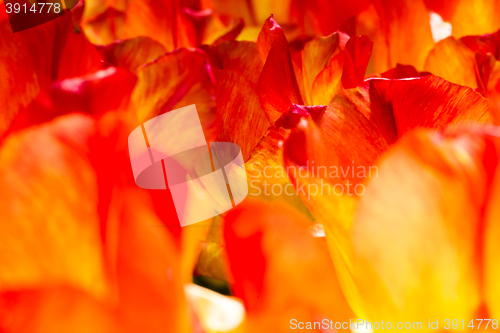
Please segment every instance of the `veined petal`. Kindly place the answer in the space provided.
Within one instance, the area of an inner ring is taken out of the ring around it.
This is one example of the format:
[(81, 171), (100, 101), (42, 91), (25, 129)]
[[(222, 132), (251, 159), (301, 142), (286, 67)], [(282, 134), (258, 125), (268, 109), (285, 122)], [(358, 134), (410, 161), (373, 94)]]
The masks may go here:
[(124, 68), (136, 73), (140, 67), (154, 60), (167, 53), (166, 48), (158, 42), (148, 37), (138, 37), (136, 38), (121, 41), (117, 41), (111, 44), (103, 46), (99, 46), (98, 48), (104, 56), (104, 59), (110, 64), (114, 66)]
[(233, 70), (238, 72), (253, 83), (257, 83), (264, 63), (261, 59), (258, 52), (256, 43), (243, 41), (242, 42), (234, 41), (227, 41), (214, 46), (210, 46), (207, 52), (210, 58), (212, 66), (215, 68)]
[(217, 72), (217, 112), (220, 124), (218, 138), (219, 141), (227, 141), (235, 143), (242, 149), (243, 157), (245, 161), (249, 158), (250, 154), (270, 127), (270, 124), (260, 104), (255, 85), (237, 72), (225, 69)]
[(158, 115), (187, 105), (196, 104), (197, 109), (208, 141), (216, 137), (214, 125), (215, 119), (215, 84), (211, 68), (207, 58), (203, 51), (192, 49), (179, 49), (173, 52), (169, 53), (138, 70), (138, 81), (137, 86), (132, 96), (132, 105), (131, 109), (138, 118), (144, 121)]

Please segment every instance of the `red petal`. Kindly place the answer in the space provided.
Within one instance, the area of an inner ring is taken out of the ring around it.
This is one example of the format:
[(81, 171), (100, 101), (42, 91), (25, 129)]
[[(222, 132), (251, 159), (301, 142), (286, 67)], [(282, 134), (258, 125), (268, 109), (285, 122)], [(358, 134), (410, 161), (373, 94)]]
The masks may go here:
[(258, 93), (263, 108), (269, 120), (272, 124), (293, 104), (303, 104), (296, 78), (287, 42), (279, 24), (278, 26), (271, 16), (266, 22), (259, 36), (258, 46), (261, 57), (266, 61), (258, 81)]
[(64, 15), (58, 19), (25, 31), (12, 34), (7, 20), (0, 21), (0, 29), (3, 33), (0, 42), (0, 57), (3, 63), (9, 70), (4, 72), (0, 78), (0, 103), (3, 107), (3, 116), (0, 122), (0, 133), (4, 132), (21, 106), (26, 106), (37, 96), (40, 91), (48, 88), (52, 81), (89, 74), (102, 68), (99, 54), (93, 45), (86, 40), (83, 34), (75, 31), (71, 15)]
[(342, 84), (345, 89), (350, 89), (359, 85), (363, 82), (365, 74), (371, 54), (373, 46), (373, 42), (366, 36), (362, 36), (358, 37), (353, 37), (348, 40), (345, 49), (344, 64), (342, 78)]
[(115, 110), (127, 104), (131, 93), (135, 86), (137, 79), (133, 74), (126, 70), (111, 67), (107, 69), (84, 77), (70, 79), (54, 82), (48, 91), (40, 96), (26, 108), (22, 109), (14, 119), (9, 130), (4, 134), (6, 135), (24, 128), (49, 121), (60, 115), (75, 112), (99, 116), (108, 111)]

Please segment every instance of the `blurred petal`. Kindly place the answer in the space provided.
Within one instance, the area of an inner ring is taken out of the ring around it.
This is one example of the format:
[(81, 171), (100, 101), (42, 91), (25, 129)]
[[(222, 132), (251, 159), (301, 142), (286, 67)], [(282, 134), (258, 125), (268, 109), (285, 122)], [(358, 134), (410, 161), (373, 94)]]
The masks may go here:
[(500, 154), (500, 141), (497, 137), (497, 141), (490, 145), (494, 148), (490, 150), (490, 154), (485, 159), (485, 163), (490, 174), (491, 186), (488, 201), (488, 205), (485, 210), (484, 235), (482, 239), (484, 242), (484, 262), (484, 279), (484, 295), (489, 314), (492, 318), (500, 315), (500, 304), (499, 300), (500, 292), (500, 287), (498, 283), (500, 276), (500, 267), (498, 261), (498, 257), (499, 245), (497, 240), (500, 235), (500, 207), (498, 203), (500, 199), (500, 170), (499, 166)]
[(483, 54), (490, 53), (498, 60), (500, 57), (500, 30), (495, 33), (488, 34), (476, 36), (466, 36), (459, 39), (464, 44), (470, 49), (475, 52), (478, 52)]
[[(468, 132), (445, 136), (435, 132), (417, 131), (405, 137), (383, 156), (379, 164), (379, 177), (373, 179), (367, 184), (365, 194), (360, 198), (352, 228), (355, 267), (354, 274), (356, 282), (363, 299), (362, 304), (352, 306), (364, 315), (374, 319), (423, 321), (429, 318), (444, 319), (454, 315), (463, 318), (473, 317), (480, 303), (480, 294), (477, 256), (481, 253), (480, 244), (476, 244), (487, 182), (487, 175), (482, 162), (487, 153), (485, 140), (480, 136)], [(379, 306), (384, 299), (384, 307)]]
[(408, 78), (419, 77), (429, 75), (429, 73), (425, 72), (420, 72), (416, 70), (413, 66), (409, 65), (403, 65), (398, 63), (395, 67), (383, 73), (381, 73), (381, 77), (385, 78), (394, 79), (399, 79)]
[(28, 288), (37, 285), (50, 285), (61, 283), (81, 289), (97, 297), (104, 297), (107, 293), (107, 286), (102, 259), (102, 249), (99, 233), (99, 222), (96, 208), (98, 197), (95, 183), (96, 175), (87, 158), (87, 141), (93, 130), (94, 121), (89, 116), (69, 115), (38, 127), (34, 127), (10, 136), (3, 142), (0, 153), (1, 183), (2, 188), (0, 204), (1, 220), (12, 222), (2, 224), (2, 239), (0, 247), (2, 269), (0, 275), (2, 289)]
[(500, 28), (500, 23), (496, 15), (500, 10), (500, 3), (496, 0), (480, 0), (476, 1), (458, 0), (447, 1), (441, 0), (437, 1), (431, 0), (424, 0), (427, 7), (442, 16), (443, 20), (452, 24), (452, 36), (459, 38), (468, 35), (480, 35), (493, 32)]
[(108, 221), (108, 231), (116, 231), (115, 237), (109, 237), (106, 243), (111, 254), (116, 254), (115, 272), (117, 285), (119, 289), (119, 297), (123, 313), (131, 327), (135, 327), (135, 332), (139, 329), (145, 329), (149, 332), (163, 332), (167, 329), (177, 332), (189, 332), (184, 293), (182, 287), (182, 280), (181, 261), (175, 248), (172, 236), (155, 214), (149, 198), (146, 192), (138, 188), (134, 188), (119, 196), (114, 204), (118, 211), (117, 220), (112, 219)]
[(434, 44), (429, 23), (429, 15), (422, 0), (413, 1), (409, 0), (399, 1), (392, 0), (388, 1), (377, 0), (372, 2), (376, 11), (376, 15), (366, 12), (368, 14), (359, 19), (365, 26), (363, 29), (359, 29), (358, 33), (368, 35), (375, 45), (373, 49), (375, 70), (377, 72), (383, 72), (394, 67), (398, 63), (411, 65), (419, 70), (423, 68), (426, 56)]
[(227, 332), (235, 330), (243, 322), (245, 315), (245, 309), (240, 300), (219, 294), (208, 289), (192, 284), (185, 284), (184, 288), (187, 297), (190, 304), (194, 309), (200, 321), (202, 326), (207, 333), (218, 332)]
[(23, 108), (14, 119), (9, 129), (5, 134), (6, 135), (24, 128), (49, 121), (58, 116), (73, 112), (83, 113), (98, 116), (102, 115), (107, 111), (116, 110), (127, 105), (131, 93), (135, 85), (137, 78), (131, 73), (126, 70), (109, 67), (110, 68), (86, 76), (54, 82), (50, 87), (48, 91), (41, 94), (27, 108)]
[(344, 31), (339, 28), (344, 21), (351, 17), (356, 16), (369, 5), (369, 1), (364, 0), (351, 2), (346, 2), (338, 0), (329, 1), (325, 0), (316, 0), (306, 1), (292, 0), (292, 4), (291, 15), (297, 20), (299, 25), (305, 30), (305, 33), (319, 35), (328, 35), (338, 30)]
[(475, 89), (478, 85), (476, 81), (475, 57), (474, 52), (464, 45), (460, 40), (456, 41), (453, 37), (449, 37), (436, 44), (434, 48), (428, 55), (425, 65), (425, 70), (456, 84), (465, 85)]
[[(313, 238), (307, 226), (311, 223), (295, 210), (283, 204), (264, 204), (249, 199), (227, 214), (224, 232), (231, 271), (234, 278), (234, 294), (242, 298), (247, 310), (247, 324), (255, 330), (258, 327), (267, 331), (280, 332), (288, 331), (291, 318), (301, 319), (326, 318), (334, 320), (347, 320), (352, 314), (340, 291), (333, 268), (322, 239)], [(274, 320), (265, 319), (270, 312), (274, 314)], [(261, 219), (255, 220), (256, 214)]]
[(227, 270), (227, 266), (224, 240), (222, 233), (222, 217), (216, 217), (213, 222), (207, 237), (201, 246), (200, 253), (195, 271), (196, 274), (224, 281), (229, 281), (229, 276)]
[(59, 333), (70, 332), (81, 333), (88, 332), (90, 322), (92, 325), (92, 331), (97, 333), (116, 332), (124, 332), (126, 328), (120, 326), (118, 312), (113, 310), (110, 306), (100, 303), (90, 296), (75, 289), (64, 287), (50, 287), (37, 289), (25, 289), (0, 293), (0, 329), (6, 333), (16, 332), (21, 333), (37, 333), (48, 332)]

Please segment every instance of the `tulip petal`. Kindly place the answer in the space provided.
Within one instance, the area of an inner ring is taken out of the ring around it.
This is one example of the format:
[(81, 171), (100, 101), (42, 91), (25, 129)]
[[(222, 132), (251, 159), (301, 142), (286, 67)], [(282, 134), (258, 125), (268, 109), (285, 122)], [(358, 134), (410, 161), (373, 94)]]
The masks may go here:
[(468, 86), (472, 88), (477, 88), (475, 65), (475, 57), (474, 52), (467, 47), (460, 41), (455, 40), (452, 36), (438, 42), (428, 56), (425, 65), (425, 70), (430, 72), (447, 80), (454, 83)]
[(195, 104), (204, 130), (207, 141), (215, 138), (214, 132), (215, 86), (211, 68), (206, 56), (202, 51), (190, 49), (178, 49), (141, 68), (138, 73), (138, 81), (137, 86), (132, 96), (132, 110), (142, 120), (148, 120), (160, 114), (188, 105)]
[(373, 2), (376, 13), (370, 12), (363, 13), (359, 20), (365, 24), (366, 28), (357, 32), (368, 35), (374, 42), (375, 47), (373, 51), (375, 71), (380, 73), (394, 67), (398, 63), (411, 65), (420, 70), (423, 66), (427, 55), (434, 45), (429, 22), (429, 15), (422, 0), (412, 1), (408, 0), (400, 1), (386, 1), (378, 0)]
[(177, 48), (196, 45), (197, 33), (195, 27), (188, 17), (182, 14), (178, 1), (154, 1), (150, 0), (142, 1), (106, 0), (106, 1), (91, 0), (85, 2), (85, 9), (81, 24), (86, 34), (94, 44), (107, 45), (121, 39), (130, 39), (142, 36), (151, 38), (163, 45), (169, 52)]
[(240, 300), (222, 295), (208, 289), (192, 284), (186, 284), (184, 287), (189, 302), (195, 311), (205, 332), (228, 332), (237, 329), (243, 322), (245, 315), (245, 310), (243, 305)]
[(269, 53), (275, 42), (276, 42), (278, 48), (282, 50), (288, 50), (288, 42), (282, 29), (277, 23), (271, 15), (265, 22), (259, 34), (257, 43), (258, 49), (259, 54), (263, 63), (265, 63)]
[(249, 158), (250, 154), (259, 142), (269, 128), (270, 124), (260, 104), (255, 85), (237, 72), (225, 69), (217, 72), (217, 110), (220, 121), (218, 140), (236, 143), (241, 149), (245, 161)]
[(3, 142), (0, 153), (0, 161), (2, 190), (0, 204), (1, 220), (11, 222), (2, 224), (2, 241), (0, 247), (2, 269), (0, 275), (2, 289), (16, 289), (44, 285), (65, 284), (83, 290), (96, 297), (103, 297), (107, 295), (107, 282), (105, 278), (99, 231), (99, 221), (96, 208), (98, 198), (95, 182), (96, 174), (88, 161), (86, 144), (93, 130), (94, 121), (91, 117), (80, 115), (69, 115), (38, 127), (34, 127), (13, 135)]
[(483, 231), (484, 235), (482, 239), (484, 242), (484, 258), (479, 262), (484, 263), (483, 277), (484, 275), (484, 296), (490, 318), (496, 318), (500, 313), (500, 301), (499, 303), (500, 289), (498, 283), (500, 276), (500, 271), (498, 261), (498, 254), (499, 248), (497, 240), (500, 235), (500, 211), (498, 203), (500, 199), (500, 170), (499, 166), (500, 150), (500, 141), (497, 136), (496, 140), (490, 144), (490, 153), (485, 160), (487, 167), (487, 171), (490, 171), (491, 182), (488, 203), (486, 207), (484, 216), (485, 218)]
[(115, 230), (116, 234), (108, 239), (106, 244), (110, 253), (117, 255), (114, 268), (123, 315), (128, 319), (127, 323), (136, 330), (143, 328), (150, 332), (164, 332), (166, 328), (171, 329), (176, 332), (190, 332), (187, 318), (186, 303), (182, 285), (182, 277), (181, 262), (172, 236), (156, 215), (146, 192), (138, 188), (133, 188), (123, 192), (114, 204), (118, 214), (116, 218), (108, 221), (108, 230)]
[(104, 59), (113, 66), (124, 68), (136, 73), (142, 65), (144, 65), (158, 58), (167, 52), (164, 46), (151, 38), (145, 37), (137, 37), (137, 38), (121, 41), (117, 41), (111, 44), (104, 46), (100, 46), (99, 48), (104, 55)]
[(414, 66), (408, 65), (403, 65), (398, 63), (395, 67), (383, 73), (381, 73), (381, 77), (385, 78), (394, 79), (398, 79), (409, 78), (425, 76), (430, 74), (431, 73), (417, 71)]
[(100, 303), (88, 295), (75, 289), (60, 286), (35, 289), (25, 289), (0, 293), (0, 329), (6, 333), (16, 332), (20, 333), (67, 332), (83, 333), (88, 331), (88, 324), (92, 322), (92, 331), (97, 333), (114, 332), (128, 332), (126, 327), (120, 324), (118, 313), (106, 304)]
[(312, 104), (312, 99), (311, 94), (314, 94), (313, 83), (320, 72), (324, 70), (327, 65), (329, 65), (331, 57), (338, 51), (339, 41), (339, 33), (334, 33), (328, 36), (316, 38), (306, 44), (301, 52), (302, 60), (302, 75), (305, 94), (304, 99), (308, 104)]
[(359, 85), (363, 82), (365, 74), (371, 54), (373, 46), (373, 44), (367, 36), (357, 36), (349, 39), (345, 47), (344, 66), (342, 76), (342, 84), (345, 89), (350, 89)]
[(315, 77), (312, 89), (312, 101), (314, 105), (328, 105), (332, 100), (343, 88), (341, 79), (343, 74), (345, 52), (340, 52), (331, 58), (329, 64)]
[[(367, 184), (365, 193), (360, 199), (352, 227), (355, 266), (354, 273), (356, 283), (363, 298), (362, 303), (353, 307), (374, 320), (382, 319), (393, 321), (397, 320), (426, 321), (430, 318), (443, 319), (455, 316), (466, 318), (473, 316), (480, 303), (479, 276), (477, 263), (478, 247), (477, 243), (481, 208), (484, 204), (487, 176), (482, 163), (486, 153), (486, 145), (484, 139), (474, 133), (461, 133), (445, 136), (436, 132), (418, 131), (406, 136), (384, 155), (379, 164), (379, 178), (374, 178)], [(379, 307), (382, 299), (385, 307)]]
[(102, 68), (100, 57), (97, 51), (85, 38), (82, 34), (75, 31), (71, 15), (66, 15), (55, 20), (28, 30), (12, 33), (7, 19), (0, 21), (0, 28), (2, 36), (0, 40), (0, 55), (2, 70), (2, 74), (0, 78), (0, 103), (3, 107), (0, 119), (0, 133), (3, 133), (17, 113), (20, 107), (26, 107), (38, 94), (42, 90), (48, 88), (52, 81), (88, 74), (96, 71)]
[[(239, 205), (226, 216), (224, 234), (231, 271), (235, 281), (233, 286), (236, 296), (241, 296), (247, 309), (249, 327), (259, 327), (267, 331), (282, 332), (289, 330), (290, 318), (295, 318), (299, 321), (304, 318), (308, 319), (325, 317), (334, 320), (351, 318), (350, 309), (345, 303), (338, 286), (332, 264), (326, 252), (325, 244), (319, 239), (313, 238), (308, 227), (310, 223), (303, 215), (284, 204), (264, 204), (257, 201), (249, 200)], [(275, 320), (269, 321), (264, 318), (270, 311), (276, 315)], [(256, 214), (261, 218), (255, 219)]]
[(211, 47), (211, 51), (214, 52), (215, 57), (212, 61), (212, 66), (221, 69), (228, 69), (236, 71), (243, 75), (246, 78), (254, 83), (257, 83), (264, 63), (262, 61), (258, 53), (257, 44), (253, 42), (249, 42), (227, 41)]
[(126, 70), (111, 67), (109, 68), (87, 76), (70, 79), (54, 82), (48, 91), (41, 94), (26, 108), (21, 109), (14, 119), (5, 136), (13, 132), (54, 119), (55, 117), (74, 112), (99, 116), (108, 111), (116, 110), (126, 106), (137, 79), (134, 75)]
[(500, 12), (500, 4), (495, 0), (486, 0), (472, 1), (463, 0), (439, 1), (425, 0), (425, 3), (428, 8), (442, 16), (443, 20), (452, 24), (452, 35), (457, 38), (469, 35), (481, 35), (493, 32), (500, 28), (500, 23), (497, 18), (496, 13)]

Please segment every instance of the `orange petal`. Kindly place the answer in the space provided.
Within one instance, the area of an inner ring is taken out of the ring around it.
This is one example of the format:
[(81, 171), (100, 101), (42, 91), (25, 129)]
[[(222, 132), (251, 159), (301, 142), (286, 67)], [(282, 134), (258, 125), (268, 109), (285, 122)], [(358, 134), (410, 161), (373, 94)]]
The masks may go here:
[(102, 1), (91, 0), (85, 2), (85, 9), (81, 24), (86, 34), (93, 43), (100, 45), (106, 45), (120, 39), (129, 39), (142, 36), (151, 38), (160, 43), (169, 51), (180, 47), (193, 46), (197, 44), (197, 33), (193, 22), (183, 13), (178, 1), (150, 1), (130, 2), (121, 0), (117, 1), (112, 0)]
[(249, 158), (250, 154), (259, 142), (269, 128), (270, 124), (260, 104), (255, 85), (237, 72), (225, 69), (217, 72), (217, 110), (220, 121), (218, 140), (232, 142), (238, 144), (242, 151), (243, 157), (245, 161)]
[(136, 331), (141, 327), (151, 332), (164, 332), (166, 328), (171, 329), (176, 332), (190, 332), (183, 286), (181, 259), (176, 249), (174, 240), (169, 231), (155, 213), (147, 191), (137, 188), (133, 188), (129, 190), (124, 190), (114, 203), (114, 207), (117, 211), (115, 218), (108, 220), (108, 231), (114, 232), (106, 243), (109, 251), (117, 257), (113, 268), (116, 275), (116, 280), (121, 309), (128, 325)]
[[(482, 244), (475, 243), (479, 238), (482, 208), (485, 202), (487, 174), (482, 161), (489, 154), (484, 137), (471, 132), (461, 132), (452, 135), (420, 130), (407, 135), (382, 157), (378, 165), (378, 177), (370, 180), (367, 184), (365, 193), (360, 199), (352, 226), (353, 260), (354, 264), (353, 277), (363, 299), (353, 299), (352, 305), (357, 313), (378, 320), (427, 322), (430, 317), (442, 320), (449, 318), (472, 318), (481, 302), (478, 260)], [(382, 300), (385, 307), (379, 306)], [(338, 248), (334, 251), (346, 251)]]
[(469, 1), (465, 0), (439, 1), (425, 0), (426, 6), (430, 9), (442, 16), (443, 20), (452, 24), (452, 35), (457, 38), (469, 35), (481, 35), (494, 32), (500, 28), (500, 23), (497, 18), (496, 13), (500, 12), (500, 3), (495, 0), (489, 0)]
[(105, 297), (108, 292), (104, 271), (97, 210), (97, 200), (96, 174), (88, 160), (87, 142), (94, 129), (94, 120), (88, 116), (78, 115), (68, 115), (38, 127), (34, 127), (10, 136), (3, 143), (0, 151), (1, 185), (3, 189), (0, 202), (1, 220), (13, 222), (2, 224), (2, 240), (0, 248), (2, 269), (0, 275), (3, 290), (47, 285), (64, 284), (83, 290), (97, 297)]
[(315, 92), (313, 88), (313, 84), (318, 74), (328, 66), (332, 57), (336, 53), (338, 53), (339, 39), (339, 33), (334, 33), (328, 36), (316, 38), (306, 44), (301, 52), (302, 62), (302, 74), (304, 90), (305, 94), (304, 98), (307, 104), (311, 105), (313, 102), (312, 96)]
[(343, 88), (341, 79), (343, 74), (344, 60), (345, 52), (340, 52), (331, 58), (329, 63), (315, 78), (312, 89), (312, 101), (314, 105), (328, 105), (332, 100)]
[(463, 44), (461, 40), (455, 40), (452, 36), (438, 42), (428, 56), (425, 65), (425, 70), (430, 72), (435, 75), (439, 76), (451, 82), (468, 86), (475, 89), (478, 85), (476, 81), (475, 56), (473, 51)]
[(92, 323), (92, 331), (97, 333), (114, 332), (127, 332), (127, 327), (120, 322), (118, 312), (113, 310), (109, 305), (101, 303), (90, 296), (76, 289), (61, 286), (33, 289), (25, 289), (0, 293), (0, 329), (6, 333), (16, 332), (20, 333), (67, 332), (83, 333), (88, 331), (89, 323)]
[(105, 61), (114, 66), (124, 68), (136, 73), (141, 66), (154, 60), (165, 54), (167, 52), (164, 46), (151, 38), (145, 37), (137, 37), (137, 38), (121, 41), (117, 41), (109, 45), (98, 47), (104, 55)]
[(498, 127), (497, 129), (497, 138), (491, 145), (490, 155), (485, 158), (485, 164), (489, 163), (489, 167), (491, 184), (487, 206), (484, 214), (485, 218), (483, 230), (485, 236), (481, 239), (484, 241), (484, 259), (483, 257), (484, 268), (483, 272), (484, 276), (484, 295), (489, 315), (495, 319), (500, 313), (500, 304), (499, 300), (500, 292), (498, 281), (500, 277), (500, 272), (498, 260), (498, 255), (499, 248), (497, 240), (500, 235), (500, 207), (498, 203), (500, 199), (500, 170), (499, 166), (500, 144), (498, 137)]
[[(234, 294), (242, 298), (247, 309), (249, 326), (275, 332), (289, 330), (291, 318), (303, 319), (326, 318), (334, 320), (350, 318), (351, 312), (340, 292), (333, 267), (322, 239), (314, 239), (308, 227), (310, 221), (289, 206), (282, 204), (265, 204), (251, 200), (247, 200), (227, 214), (224, 230), (224, 234), (231, 271), (234, 278)], [(269, 313), (273, 313), (274, 319), (269, 321)], [(256, 220), (256, 214), (261, 217)]]
[(216, 68), (233, 70), (238, 72), (246, 78), (254, 83), (257, 83), (264, 63), (262, 61), (258, 53), (257, 44), (253, 42), (226, 41), (215, 46), (211, 46), (207, 52), (210, 57), (212, 66)]
[(144, 121), (168, 111), (195, 103), (208, 141), (215, 138), (215, 130), (214, 126), (215, 118), (215, 86), (211, 68), (204, 51), (189, 49), (178, 49), (141, 68), (138, 73), (138, 84), (132, 96), (133, 105), (131, 108), (132, 112), (137, 115), (140, 120)]
[(374, 8), (361, 14), (358, 21), (363, 27), (358, 27), (358, 33), (368, 35), (375, 45), (373, 51), (375, 71), (380, 73), (394, 67), (398, 63), (411, 65), (419, 70), (422, 69), (427, 55), (434, 45), (429, 22), (429, 15), (422, 0), (413, 1), (409, 0), (399, 1), (384, 1), (378, 0), (373, 2)]
[[(469, 88), (456, 85), (434, 76), (428, 76), (406, 81), (402, 80), (395, 81), (392, 85), (391, 89), (393, 96), (392, 105), (395, 117), (397, 129), (400, 136), (410, 129), (418, 127), (442, 128), (449, 124), (456, 125), (462, 123), (475, 123), (488, 124), (492, 122), (492, 115), (486, 100), (481, 95)], [(425, 110), (419, 114), (419, 110)]]
[[(335, 98), (317, 123), (320, 140), (314, 132), (315, 125), (309, 120), (309, 126), (298, 127), (285, 142), (285, 166), (291, 169), (306, 165), (305, 173), (288, 173), (300, 197), (315, 217), (321, 221), (329, 218), (333, 211), (343, 225), (350, 225), (353, 206), (357, 199), (356, 186), (361, 186), (369, 180), (375, 160), (395, 141), (413, 128), (426, 127), (443, 129), (450, 125), (454, 127), (466, 123), (491, 123), (492, 118), (487, 101), (471, 89), (453, 84), (432, 75), (408, 80), (371, 79), (364, 82), (366, 86), (344, 91)], [(324, 170), (319, 167), (326, 167), (326, 175)]]

